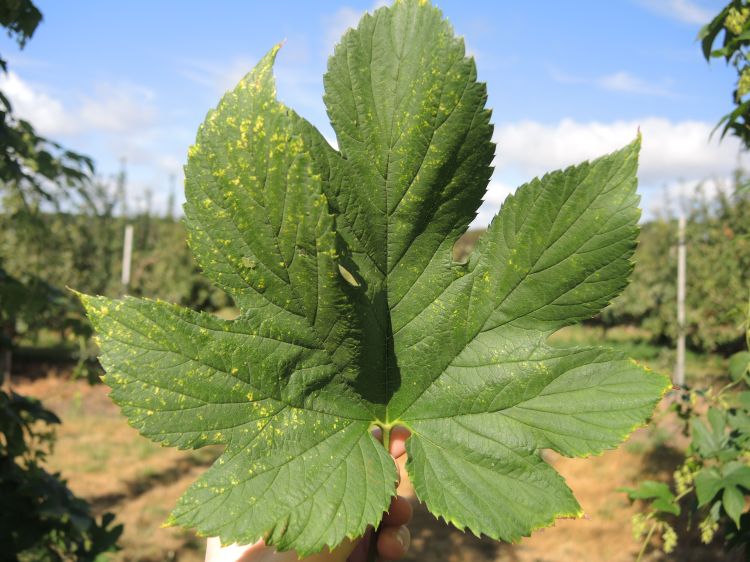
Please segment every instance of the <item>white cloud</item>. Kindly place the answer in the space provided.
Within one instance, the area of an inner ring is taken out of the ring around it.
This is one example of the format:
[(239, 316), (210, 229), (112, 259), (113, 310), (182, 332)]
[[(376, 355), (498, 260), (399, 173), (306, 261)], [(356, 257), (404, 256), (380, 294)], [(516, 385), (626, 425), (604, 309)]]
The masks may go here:
[(708, 23), (712, 18), (714, 14), (710, 11), (689, 0), (639, 0), (637, 2), (653, 12), (685, 23), (701, 25)]
[(43, 86), (36, 85), (26, 81), (12, 71), (4, 75), (0, 75), (0, 88), (10, 100), (16, 115), (29, 121), (40, 134), (52, 137), (94, 132), (113, 132), (122, 133), (140, 130), (152, 124), (156, 116), (156, 111), (153, 105), (153, 93), (145, 89), (129, 85), (102, 84), (97, 87), (93, 95), (83, 96), (78, 104), (64, 104), (61, 100), (46, 92)]
[(582, 122), (566, 119), (552, 125), (529, 121), (501, 125), (496, 128), (495, 140), (498, 144), (496, 163), (498, 171), (513, 170), (527, 178), (609, 153), (633, 140), (639, 128), (643, 135), (639, 174), (642, 183), (655, 184), (677, 180), (698, 180), (718, 174), (725, 175), (737, 166), (739, 146), (736, 140), (730, 137), (719, 143), (717, 139), (708, 140), (714, 124), (697, 121), (685, 121), (675, 122), (662, 118), (651, 117), (636, 121), (596, 122)]
[(84, 127), (96, 130), (120, 133), (142, 129), (152, 124), (156, 116), (156, 110), (153, 104), (154, 94), (150, 90), (129, 85), (102, 84), (97, 87), (94, 96), (88, 96), (84, 98), (78, 111), (78, 115)]
[(675, 181), (664, 185), (659, 195), (650, 201), (649, 209), (654, 215), (663, 216), (677, 216), (683, 212), (688, 212), (691, 205), (699, 196), (709, 200), (714, 199), (722, 192), (727, 192), (732, 184), (732, 179), (729, 175), (705, 178), (701, 180)]
[(471, 223), (475, 226), (485, 226), (490, 223), (492, 219), (497, 212), (506, 197), (514, 192), (516, 187), (497, 179), (493, 178), (488, 185), (486, 193), (484, 197), (482, 206), (479, 208), (476, 219)]
[[(322, 132), (330, 137), (331, 132), (325, 124), (327, 120), (322, 104), (323, 86), (322, 74), (315, 64), (305, 37), (294, 37), (285, 42), (274, 69), (278, 90), (278, 98), (283, 102), (311, 120), (322, 124)], [(177, 61), (180, 75), (220, 95), (231, 89), (257, 64), (260, 55), (240, 55), (229, 61), (215, 61), (204, 59), (184, 59)], [(344, 6), (333, 13), (322, 18), (325, 57), (331, 55), (334, 47), (348, 29), (355, 27), (366, 11)], [(388, 4), (387, 0), (375, 0), (367, 11), (372, 12), (379, 8)]]
[(182, 61), (180, 72), (184, 77), (198, 84), (208, 88), (221, 94), (235, 87), (238, 82), (257, 64), (258, 60), (247, 57), (237, 57), (231, 61), (220, 63), (202, 60), (193, 60)]
[(172, 155), (160, 155), (157, 159), (159, 168), (176, 177), (182, 175), (184, 161)]
[[(277, 85), (279, 99), (302, 114), (311, 111), (317, 113), (322, 112), (322, 77), (300, 53), (301, 47), (299, 43), (289, 41), (283, 48), (274, 69)], [(199, 60), (181, 61), (180, 73), (186, 78), (218, 95), (222, 95), (235, 87), (240, 80), (257, 64), (259, 58), (240, 56), (232, 60), (221, 63)]]
[[(332, 14), (324, 17), (323, 21), (325, 28), (325, 43), (326, 55), (330, 54), (345, 32), (351, 28), (355, 28), (365, 11), (355, 9), (348, 6), (344, 6)], [(368, 11), (371, 13), (381, 7), (388, 5), (387, 0), (376, 0)]]
[(678, 95), (669, 88), (670, 80), (662, 80), (658, 82), (642, 78), (625, 71), (620, 71), (597, 77), (589, 78), (571, 75), (554, 68), (549, 70), (550, 77), (556, 82), (566, 84), (579, 84), (592, 86), (603, 90), (634, 94), (667, 97), (674, 97)]
[(504, 124), (497, 127), (494, 139), (498, 146), (495, 161), (495, 171), (474, 226), (486, 226), (497, 212), (505, 198), (519, 185), (545, 173), (599, 157), (622, 147), (632, 141), (640, 128), (643, 136), (638, 175), (644, 218), (649, 219), (656, 214), (675, 211), (684, 198), (694, 194), (701, 184), (707, 197), (715, 197), (720, 185), (727, 185), (733, 170), (741, 164), (739, 144), (735, 139), (728, 137), (720, 144), (716, 138), (708, 140), (714, 124), (697, 121), (674, 122), (666, 119), (651, 117), (637, 121), (595, 122), (581, 122), (565, 119), (555, 124), (547, 124), (531, 121)]
[(330, 53), (335, 45), (336, 45), (347, 30), (356, 26), (363, 13), (363, 12), (347, 6), (344, 6), (331, 15), (324, 17), (325, 31), (325, 45), (326, 53)]
[(75, 132), (78, 126), (73, 116), (67, 111), (59, 100), (24, 81), (14, 72), (0, 75), (0, 88), (8, 98), (12, 105), (14, 112), (17, 116), (30, 122), (40, 134), (52, 136)]
[(648, 95), (671, 97), (675, 94), (663, 86), (657, 85), (624, 71), (620, 71), (612, 74), (600, 77), (596, 82), (602, 89), (612, 91)]
[(505, 199), (509, 195), (514, 191), (515, 187), (496, 179), (492, 179), (489, 184), (483, 200), (493, 205), (500, 205)]

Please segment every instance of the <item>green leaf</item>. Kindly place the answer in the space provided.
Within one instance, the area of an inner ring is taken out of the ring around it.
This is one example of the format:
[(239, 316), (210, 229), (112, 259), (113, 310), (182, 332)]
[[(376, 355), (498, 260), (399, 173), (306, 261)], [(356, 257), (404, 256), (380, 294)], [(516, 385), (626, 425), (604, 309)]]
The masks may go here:
[(692, 445), (704, 458), (711, 458), (721, 454), (727, 442), (728, 437), (726, 431), (726, 414), (716, 408), (710, 408), (708, 414), (708, 425), (700, 418), (691, 419)]
[(739, 489), (733, 486), (729, 486), (724, 489), (724, 492), (722, 498), (723, 507), (729, 516), (735, 523), (738, 529), (740, 526), (740, 517), (745, 507), (745, 496)]
[(679, 516), (681, 512), (681, 509), (678, 503), (673, 500), (675, 499), (655, 498), (652, 503), (652, 507), (656, 510), (666, 513), (668, 513)]
[(740, 410), (735, 413), (730, 413), (728, 417), (728, 422), (731, 428), (739, 431), (747, 436), (750, 436), (750, 415), (745, 411)]
[(640, 483), (638, 488), (634, 489), (630, 488), (623, 488), (622, 491), (625, 491), (628, 495), (630, 499), (651, 499), (661, 497), (667, 499), (673, 499), (674, 497), (669, 487), (666, 483), (649, 480), (645, 480)]
[(746, 376), (750, 373), (750, 352), (745, 351), (736, 353), (730, 357), (728, 367), (730, 376), (733, 381), (737, 381)]
[(750, 490), (750, 468), (740, 462), (734, 461), (728, 463), (724, 466), (722, 471), (725, 480), (728, 485), (733, 485), (745, 488), (745, 489)]
[(695, 476), (695, 481), (696, 493), (698, 501), (698, 507), (701, 507), (710, 502), (723, 487), (723, 481), (721, 476), (715, 468), (704, 468)]
[(646, 480), (640, 483), (638, 489), (627, 488), (623, 488), (619, 490), (625, 492), (631, 500), (639, 499), (644, 500), (653, 500), (651, 505), (656, 510), (676, 515), (680, 514), (680, 507), (675, 500), (675, 497), (667, 484), (655, 481)]
[(640, 140), (609, 156), (530, 181), (508, 199), (466, 264), (452, 262), (452, 246), (474, 218), (490, 177), (494, 148), (485, 85), (477, 82), (475, 64), (438, 10), (419, 0), (404, 0), (364, 17), (336, 48), (325, 77), (325, 100), (338, 141), (337, 151), (310, 124), (276, 100), (272, 69), (276, 47), (209, 113), (188, 156), (185, 212), (191, 246), (206, 275), (232, 295), (242, 314), (231, 322), (150, 300), (82, 297), (100, 338), (107, 383), (131, 424), (151, 439), (179, 448), (224, 444), (224, 455), (182, 496), (169, 521), (230, 542), (249, 543), (263, 536), (268, 544), (306, 554), (362, 534), (367, 525), (376, 525), (395, 492), (396, 467), (370, 430), (403, 425), (411, 430), (407, 468), (418, 495), (433, 513), (475, 533), (512, 541), (563, 516), (581, 516), (581, 509), (563, 479), (541, 456), (542, 448), (570, 456), (589, 456), (615, 447), (648, 418), (670, 382), (617, 352), (595, 348), (560, 349), (546, 343), (552, 332), (595, 315), (623, 290), (631, 269), (639, 215), (635, 178)]
[(724, 28), (724, 22), (729, 11), (730, 7), (728, 6), (721, 10), (721, 12), (714, 17), (711, 22), (703, 26), (699, 32), (697, 39), (701, 41), (702, 51), (706, 60), (710, 60), (713, 43), (718, 35)]

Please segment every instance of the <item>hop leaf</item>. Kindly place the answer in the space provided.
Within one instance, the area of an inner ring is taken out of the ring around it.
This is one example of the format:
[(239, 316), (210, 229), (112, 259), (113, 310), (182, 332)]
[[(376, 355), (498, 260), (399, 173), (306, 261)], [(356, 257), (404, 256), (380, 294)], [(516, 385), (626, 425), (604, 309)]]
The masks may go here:
[(594, 348), (559, 349), (546, 343), (552, 332), (596, 314), (625, 287), (637, 234), (636, 166), (640, 140), (609, 156), (531, 181), (507, 200), (466, 264), (452, 262), (452, 246), (474, 218), (490, 176), (494, 149), (485, 85), (476, 80), (476, 66), (437, 9), (417, 0), (405, 0), (366, 16), (337, 46), (325, 77), (325, 101), (339, 144), (334, 150), (310, 124), (276, 100), (272, 68), (276, 47), (208, 115), (190, 152), (186, 172), (186, 219), (191, 247), (206, 275), (230, 293), (243, 313), (231, 322), (157, 301), (82, 297), (100, 337), (107, 384), (132, 425), (154, 441), (183, 448), (223, 444), (224, 454), (182, 497), (169, 520), (230, 542), (248, 543), (263, 536), (269, 544), (307, 554), (362, 534), (367, 525), (377, 524), (395, 491), (396, 466), (371, 433), (373, 426), (410, 428), (407, 468), (418, 495), (431, 511), (462, 528), (512, 542), (561, 516), (579, 516), (582, 511), (563, 479), (540, 457), (541, 448), (585, 457), (614, 447), (649, 416), (669, 382), (616, 352)]

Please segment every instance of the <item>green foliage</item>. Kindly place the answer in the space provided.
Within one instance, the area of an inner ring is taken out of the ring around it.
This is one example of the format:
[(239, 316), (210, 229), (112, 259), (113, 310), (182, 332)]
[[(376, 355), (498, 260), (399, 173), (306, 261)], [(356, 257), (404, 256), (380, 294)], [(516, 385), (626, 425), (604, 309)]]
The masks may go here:
[(641, 482), (638, 488), (623, 488), (619, 490), (625, 492), (630, 500), (650, 500), (651, 505), (657, 510), (675, 515), (680, 515), (680, 505), (676, 503), (674, 495), (667, 484), (648, 480)]
[(68, 337), (78, 338), (79, 348), (75, 372), (82, 376), (93, 377), (96, 371), (96, 367), (88, 351), (88, 342), (93, 333), (90, 325), (82, 314), (81, 307), (66, 294), (56, 287), (31, 274), (23, 273), (17, 278), (12, 276), (4, 269), (2, 260), (0, 260), (0, 335), (0, 357), (11, 352), (20, 339), (36, 333), (43, 328), (58, 328)]
[(555, 348), (545, 342), (552, 332), (595, 314), (625, 287), (637, 234), (636, 166), (640, 140), (606, 157), (533, 180), (508, 199), (466, 263), (452, 261), (453, 245), (474, 217), (490, 176), (494, 147), (484, 84), (477, 82), (475, 65), (438, 10), (421, 1), (405, 0), (366, 16), (337, 45), (324, 80), (326, 101), (340, 148), (334, 151), (310, 124), (276, 100), (272, 68), (277, 46), (208, 115), (188, 156), (186, 219), (191, 247), (206, 275), (232, 295), (242, 314), (231, 322), (158, 301), (81, 296), (101, 341), (107, 383), (131, 424), (152, 440), (183, 448), (224, 444), (224, 455), (183, 495), (168, 521), (244, 544), (263, 536), (269, 544), (307, 554), (359, 535), (379, 521), (395, 492), (396, 466), (370, 430), (380, 425), (387, 443), (390, 429), (397, 424), (410, 428), (407, 469), (419, 497), (432, 512), (460, 527), (510, 542), (562, 516), (581, 516), (580, 507), (561, 477), (541, 457), (541, 448), (583, 457), (614, 447), (647, 419), (669, 382), (618, 353), (596, 348)]
[(0, 313), (0, 327), (12, 324), (14, 328), (20, 322), (27, 326), (43, 325), (49, 321), (48, 313), (54, 314), (59, 312), (65, 299), (60, 291), (37, 277), (27, 275), (20, 278), (15, 278), (2, 268), (2, 261), (0, 261), (0, 299), (3, 303)]
[[(59, 475), (47, 472), (42, 465), (51, 448), (54, 433), (49, 426), (59, 422), (56, 416), (35, 400), (2, 390), (0, 394), (0, 496), (2, 503), (0, 514), (0, 541), (3, 561), (94, 561), (100, 554), (113, 550), (122, 528), (112, 525), (113, 515), (105, 514), (98, 522), (91, 514), (87, 503), (73, 495)], [(39, 205), (44, 201), (54, 205), (74, 195), (85, 196), (88, 174), (93, 168), (90, 160), (37, 135), (30, 124), (13, 116), (8, 100), (0, 92), (0, 204), (3, 226), (37, 225)], [(50, 283), (28, 271), (7, 272), (5, 259), (7, 248), (3, 248), (0, 257), (0, 353), (5, 360), (21, 326), (29, 328), (61, 315), (71, 301)], [(0, 22), (23, 47), (41, 19), (41, 14), (29, 0), (9, 0), (0, 5)], [(0, 367), (0, 385), (3, 384), (5, 364)], [(6, 63), (0, 59), (0, 65), (5, 71)], [(12, 247), (10, 255), (21, 250)]]
[[(745, 173), (738, 172), (733, 183), (715, 197), (708, 197), (700, 188), (692, 197), (689, 205), (686, 241), (687, 245), (687, 293), (686, 298), (688, 343), (693, 349), (713, 351), (718, 349), (729, 352), (741, 349), (743, 342), (738, 328), (743, 322), (743, 309), (747, 292), (747, 281), (750, 277), (750, 223), (746, 220), (750, 213), (750, 191), (740, 189), (746, 182)], [(623, 324), (638, 325), (651, 332), (655, 341), (665, 343), (676, 341), (677, 332), (676, 311), (676, 293), (677, 261), (676, 257), (677, 227), (675, 220), (658, 219), (644, 225), (636, 258), (636, 264), (630, 285), (601, 315), (601, 321), (608, 326)]]
[(50, 425), (59, 423), (59, 419), (36, 400), (0, 390), (0, 495), (3, 501), (3, 508), (0, 512), (0, 542), (3, 546), (3, 560), (36, 562), (57, 561), (95, 561), (100, 554), (114, 550), (123, 527), (113, 525), (114, 515), (106, 513), (98, 520), (91, 515), (89, 505), (72, 494), (59, 474), (46, 472), (42, 464), (51, 450), (54, 434)]
[[(89, 174), (93, 172), (93, 163), (90, 158), (69, 150), (56, 143), (38, 135), (30, 123), (13, 115), (11, 105), (6, 96), (0, 92), (0, 199), (5, 213), (12, 213), (16, 205), (22, 205), (17, 211), (32, 211), (39, 199), (55, 204), (62, 198), (70, 197), (71, 192), (85, 198)], [(21, 49), (31, 37), (42, 19), (42, 14), (30, 0), (5, 0), (0, 5), (0, 25), (6, 28), (8, 35), (15, 38)], [(7, 72), (7, 62), (0, 58), (0, 69)]]
[[(739, 138), (746, 148), (750, 148), (750, 87), (750, 60), (747, 56), (750, 52), (750, 2), (746, 0), (732, 0), (715, 16), (713, 20), (701, 29), (698, 36), (704, 56), (708, 62), (713, 58), (722, 58), (734, 67), (737, 73), (737, 84), (732, 94), (733, 110), (721, 118), (716, 128), (722, 127), (722, 138), (729, 132)], [(724, 39), (719, 40), (722, 34)]]
[[(39, 209), (44, 203), (56, 208), (64, 201), (88, 200), (89, 175), (93, 170), (93, 163), (89, 158), (66, 149), (54, 142), (37, 135), (31, 124), (14, 116), (8, 99), (0, 92), (0, 200), (2, 236), (0, 240), (0, 297), (0, 328), (2, 335), (0, 351), (7, 351), (19, 331), (18, 322), (22, 322), (26, 328), (37, 326), (57, 315), (61, 306), (74, 307), (74, 303), (54, 287), (56, 280), (45, 279), (24, 268), (9, 268), (7, 261), (15, 256), (20, 259), (22, 247), (9, 245), (7, 238), (23, 236), (33, 232), (38, 236), (40, 230)], [(30, 0), (10, 0), (0, 5), (0, 22), (22, 47), (33, 34), (42, 15)], [(5, 61), (0, 58), (0, 69), (7, 70)]]
[[(42, 19), (42, 14), (34, 4), (29, 0), (4, 0), (0, 5), (0, 25), (6, 28), (9, 36), (15, 38), (19, 46), (23, 48), (28, 40), (32, 37), (37, 27)], [(2, 64), (3, 70), (5, 67), (4, 60)]]
[[(67, 149), (57, 143), (38, 135), (30, 123), (14, 115), (9, 100), (0, 91), (0, 199), (4, 212), (11, 215), (35, 213), (41, 201), (56, 207), (61, 200), (77, 197), (85, 200), (88, 195), (87, 189), (90, 175), (94, 170), (93, 162), (90, 158)], [(0, 66), (5, 72), (5, 62), (0, 59)]]
[[(0, 215), (0, 254), (5, 273), (33, 289), (31, 281), (49, 288), (51, 298), (0, 300), (15, 309), (20, 302), (30, 302), (36, 313), (18, 315), (15, 329), (17, 341), (33, 345), (41, 333), (55, 334), (77, 354), (80, 366), (94, 367), (89, 351), (90, 326), (77, 299), (60, 287), (73, 286), (87, 292), (115, 296), (122, 293), (121, 274), (124, 229), (126, 224), (134, 224), (135, 232), (130, 290), (132, 294), (175, 301), (202, 310), (217, 310), (231, 305), (231, 301), (223, 291), (210, 285), (197, 269), (189, 253), (184, 225), (174, 219), (151, 216), (148, 212), (126, 217), (114, 214), (114, 201), (109, 192), (109, 186), (96, 182), (90, 192), (90, 203), (83, 203), (66, 212), (46, 212), (22, 219), (18, 216)], [(84, 374), (92, 374), (91, 368), (86, 368)]]
[(737, 381), (741, 379), (746, 379), (750, 374), (750, 352), (739, 352), (732, 356), (729, 361), (729, 373), (732, 380)]
[[(656, 530), (673, 529), (682, 510), (689, 512), (689, 520), (700, 532), (702, 542), (708, 544), (720, 537), (727, 548), (742, 547), (750, 556), (750, 515), (745, 513), (746, 500), (750, 495), (750, 470), (748, 453), (750, 446), (750, 352), (739, 352), (731, 357), (729, 362), (731, 382), (718, 391), (685, 389), (672, 407), (684, 422), (684, 431), (691, 439), (683, 461), (669, 484), (650, 481), (641, 482), (637, 489), (623, 489), (631, 500), (644, 500), (644, 512), (634, 516), (634, 533), (638, 539), (646, 535), (641, 552), (642, 555)], [(663, 544), (662, 549), (669, 553), (677, 544), (675, 536)], [(750, 330), (746, 342), (750, 347)], [(727, 392), (740, 388), (740, 392)]]

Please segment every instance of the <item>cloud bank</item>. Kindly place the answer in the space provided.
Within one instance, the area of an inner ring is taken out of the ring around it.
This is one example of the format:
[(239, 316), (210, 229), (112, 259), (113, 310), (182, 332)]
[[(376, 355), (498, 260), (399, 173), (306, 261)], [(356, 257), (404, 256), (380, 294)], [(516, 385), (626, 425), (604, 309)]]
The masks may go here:
[(655, 184), (677, 180), (699, 180), (710, 176), (729, 174), (738, 165), (739, 143), (733, 138), (727, 137), (721, 142), (716, 138), (709, 140), (714, 124), (700, 121), (672, 121), (663, 118), (649, 117), (641, 120), (605, 122), (580, 122), (567, 118), (555, 124), (547, 124), (531, 121), (503, 124), (496, 128), (495, 141), (498, 145), (495, 164), (499, 172), (512, 171), (529, 178), (546, 172), (600, 156), (617, 149), (632, 141), (640, 128), (643, 137), (639, 176), (642, 184)]
[(599, 157), (622, 147), (634, 139), (639, 129), (643, 136), (639, 170), (639, 191), (643, 197), (642, 206), (646, 219), (674, 208), (680, 198), (689, 197), (701, 183), (707, 195), (715, 194), (720, 185), (728, 185), (733, 170), (745, 163), (740, 158), (740, 145), (734, 138), (728, 137), (721, 142), (716, 138), (709, 140), (714, 124), (700, 121), (672, 121), (663, 118), (649, 117), (641, 120), (606, 122), (583, 122), (567, 119), (551, 124), (529, 121), (502, 124), (496, 127), (494, 139), (497, 144), (494, 173), (474, 226), (485, 226), (497, 212), (504, 199), (520, 185), (537, 176)]
[(10, 100), (15, 114), (31, 123), (40, 134), (52, 137), (63, 135), (73, 135), (91, 132), (105, 132), (122, 133), (136, 131), (152, 124), (156, 117), (156, 110), (153, 104), (154, 94), (148, 89), (125, 84), (99, 84), (91, 96), (83, 96), (74, 104), (64, 104), (61, 100), (50, 94), (45, 92), (44, 88), (27, 82), (14, 72), (0, 75), (0, 88)]

